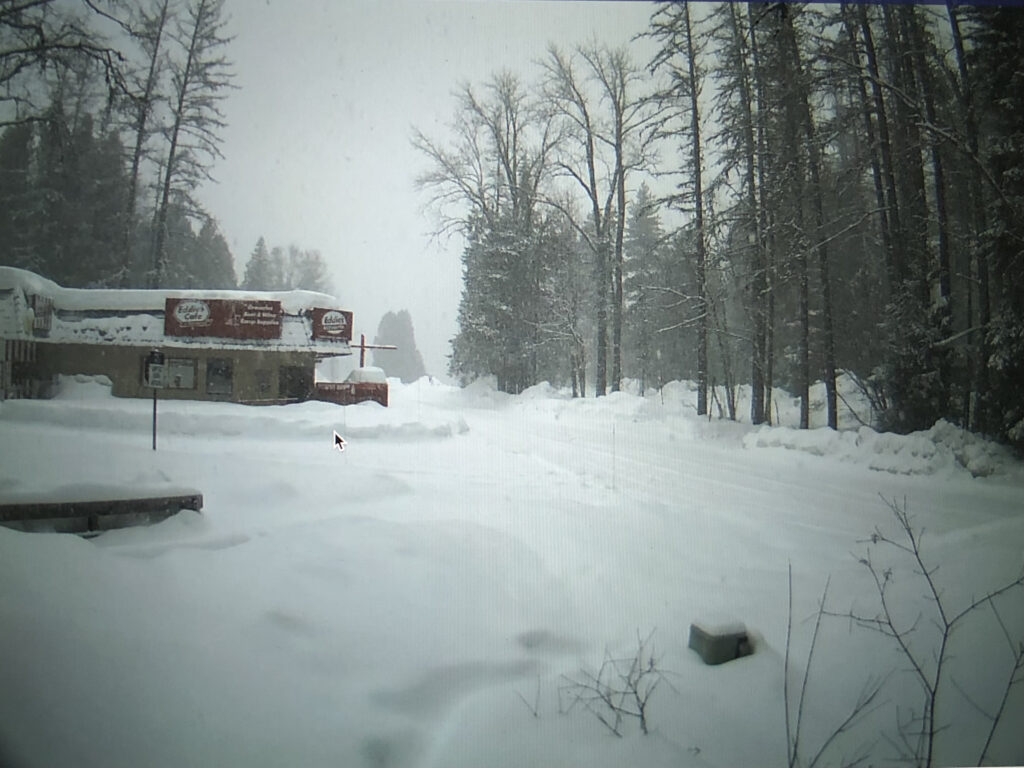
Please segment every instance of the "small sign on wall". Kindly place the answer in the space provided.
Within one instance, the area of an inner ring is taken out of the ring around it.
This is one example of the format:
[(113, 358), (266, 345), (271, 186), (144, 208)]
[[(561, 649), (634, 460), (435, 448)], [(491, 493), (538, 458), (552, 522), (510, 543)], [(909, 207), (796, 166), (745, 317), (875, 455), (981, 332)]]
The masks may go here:
[(174, 389), (185, 389), (190, 390), (195, 389), (195, 374), (196, 368), (195, 361), (191, 359), (177, 358), (169, 358), (166, 363), (166, 387)]
[(154, 350), (147, 356), (144, 371), (144, 381), (146, 386), (157, 389), (166, 387), (166, 376), (165, 361), (163, 353)]
[(319, 340), (350, 341), (352, 337), (353, 312), (349, 311), (324, 308), (312, 308), (312, 338)]

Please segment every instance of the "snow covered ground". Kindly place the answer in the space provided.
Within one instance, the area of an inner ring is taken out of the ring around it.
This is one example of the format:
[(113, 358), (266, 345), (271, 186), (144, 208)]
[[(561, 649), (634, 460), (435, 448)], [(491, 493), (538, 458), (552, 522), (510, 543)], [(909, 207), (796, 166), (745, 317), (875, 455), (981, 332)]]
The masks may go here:
[[(925, 658), (937, 637), (914, 563), (866, 540), (874, 529), (898, 533), (885, 499), (905, 500), (923, 534), (923, 548), (950, 611), (1019, 576), (1024, 556), (1024, 470), (1004, 451), (944, 424), (913, 436), (878, 435), (846, 417), (845, 433), (760, 427), (695, 417), (692, 387), (675, 383), (660, 391), (577, 401), (544, 385), (512, 398), (479, 383), (462, 390), (425, 379), (405, 387), (392, 381), (391, 408), (313, 403), (267, 408), (162, 401), (158, 452), (150, 451), (150, 402), (114, 399), (100, 382), (67, 380), (57, 400), (0, 402), (0, 499), (28, 494), (64, 495), (84, 486), (199, 488), (205, 496), (204, 514), (183, 513), (157, 526), (106, 533), (94, 539), (0, 530), (0, 766), (40, 766), (685, 766), (786, 765), (783, 668), (787, 633), (787, 568), (794, 573), (790, 691), (796, 696), (806, 665), (817, 604), (828, 579), (828, 609), (874, 615), (878, 601), (863, 556), (890, 572), (899, 615), (907, 627), (921, 617), (913, 642)], [(890, 639), (826, 616), (814, 651), (800, 736), (805, 764), (846, 715), (869, 680), (886, 680), (877, 708), (834, 742), (823, 759), (832, 765), (866, 751), (875, 765), (895, 756), (900, 722), (921, 711), (921, 691)], [(1013, 660), (1010, 647), (987, 603), (956, 633), (940, 691), (937, 765), (969, 764), (977, 761), (989, 727), (979, 710), (996, 711)], [(606, 654), (629, 657), (648, 634), (665, 680), (648, 703), (649, 736), (627, 721), (617, 739), (592, 713), (566, 696), (569, 682), (597, 671)], [(754, 636), (755, 654), (720, 666), (706, 667), (686, 644), (690, 622), (742, 621)], [(991, 762), (1024, 764), (1024, 684), (1011, 693), (990, 753)], [(1024, 593), (1016, 590), (996, 603), (1013, 639), (1024, 638)], [(781, 400), (782, 423), (795, 423), (792, 401)], [(334, 429), (348, 441), (343, 454), (333, 448)]]

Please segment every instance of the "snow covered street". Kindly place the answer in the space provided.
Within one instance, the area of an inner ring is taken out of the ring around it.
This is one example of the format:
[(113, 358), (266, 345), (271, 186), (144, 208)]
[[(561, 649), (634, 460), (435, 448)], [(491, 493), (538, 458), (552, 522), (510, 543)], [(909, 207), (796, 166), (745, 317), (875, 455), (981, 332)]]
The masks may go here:
[[(260, 408), (188, 401), (160, 402), (159, 451), (150, 451), (150, 402), (112, 398), (98, 382), (68, 382), (58, 400), (0, 402), (0, 496), (88, 485), (196, 487), (205, 495), (203, 514), (184, 512), (154, 527), (108, 532), (94, 539), (0, 530), (0, 764), (14, 766), (671, 766), (786, 765), (783, 675), (787, 625), (787, 568), (794, 570), (791, 687), (803, 676), (818, 601), (830, 576), (828, 607), (836, 612), (876, 613), (874, 583), (859, 559), (870, 545), (873, 561), (891, 567), (908, 623), (927, 610), (910, 563), (866, 542), (876, 526), (895, 536), (895, 522), (883, 499), (906, 500), (947, 603), (956, 610), (1019, 575), (1024, 556), (1024, 473), (1019, 462), (989, 444), (958, 437), (952, 426), (901, 438), (863, 430), (799, 432), (696, 418), (686, 386), (579, 401), (543, 385), (512, 398), (479, 383), (463, 390), (424, 379), (408, 386), (392, 381), (391, 408), (314, 403)], [(875, 763), (895, 755), (883, 734), (922, 697), (892, 641), (841, 619), (825, 618), (815, 651), (800, 739), (809, 758), (844, 718), (868, 679), (888, 677), (881, 705), (829, 748), (831, 763), (867, 750)], [(666, 680), (650, 700), (650, 736), (627, 722), (620, 740), (580, 704), (569, 709), (564, 684), (599, 666), (606, 653), (627, 655), (652, 631), (652, 644)], [(981, 610), (955, 639), (950, 676), (980, 707), (996, 710), (1013, 657), (991, 611)], [(973, 763), (988, 733), (983, 716), (951, 685), (940, 701), (940, 765)], [(754, 655), (717, 667), (706, 667), (687, 645), (689, 624), (706, 617), (742, 620), (755, 637)], [(998, 763), (1024, 763), (1024, 685), (1013, 690), (989, 755)], [(1024, 637), (1024, 593), (1017, 589), (997, 606), (1013, 637)], [(334, 429), (348, 442), (344, 453), (333, 448)]]

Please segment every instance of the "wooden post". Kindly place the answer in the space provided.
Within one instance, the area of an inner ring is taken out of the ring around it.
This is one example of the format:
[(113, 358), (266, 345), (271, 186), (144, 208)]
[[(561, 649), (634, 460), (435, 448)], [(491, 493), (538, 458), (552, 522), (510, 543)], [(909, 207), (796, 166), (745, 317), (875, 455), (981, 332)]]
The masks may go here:
[(351, 344), (350, 346), (360, 349), (360, 368), (365, 368), (365, 353), (367, 349), (385, 349), (394, 350), (398, 348), (394, 345), (367, 345), (365, 341), (365, 334), (360, 334), (360, 345)]

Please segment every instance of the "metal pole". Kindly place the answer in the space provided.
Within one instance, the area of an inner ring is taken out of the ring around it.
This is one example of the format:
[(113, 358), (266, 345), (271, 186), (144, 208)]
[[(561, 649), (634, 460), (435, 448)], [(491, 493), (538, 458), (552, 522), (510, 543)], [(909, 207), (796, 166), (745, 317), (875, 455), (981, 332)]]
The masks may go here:
[(153, 391), (153, 418), (152, 441), (152, 449), (156, 451), (157, 421), (157, 390), (154, 386)]

